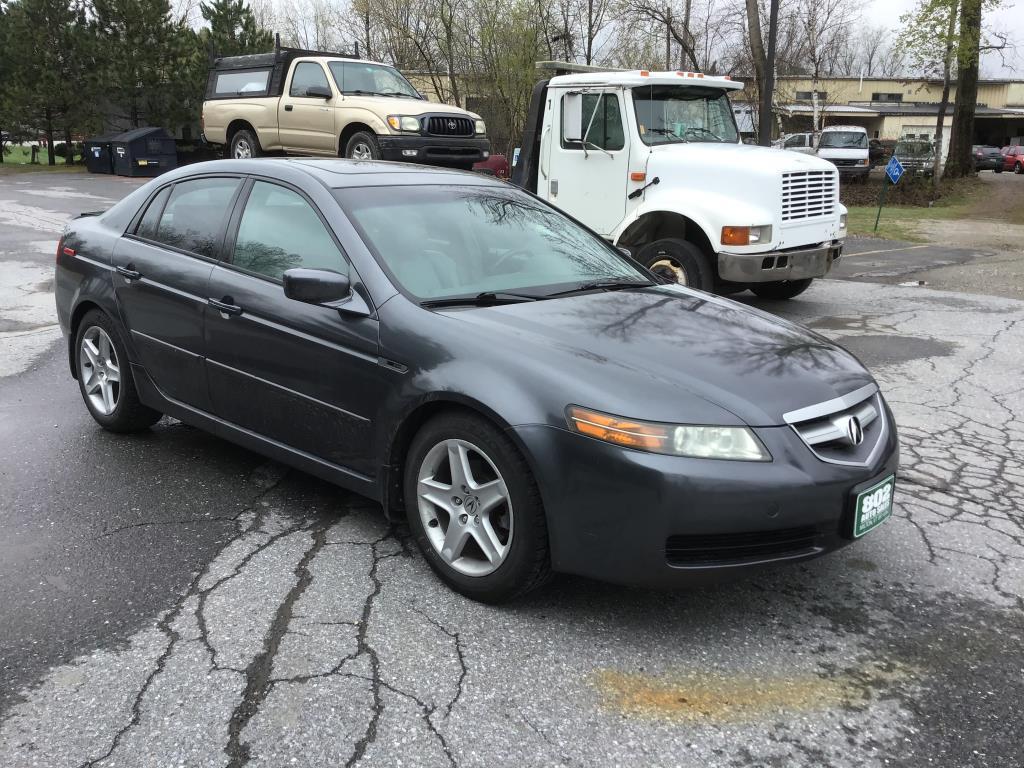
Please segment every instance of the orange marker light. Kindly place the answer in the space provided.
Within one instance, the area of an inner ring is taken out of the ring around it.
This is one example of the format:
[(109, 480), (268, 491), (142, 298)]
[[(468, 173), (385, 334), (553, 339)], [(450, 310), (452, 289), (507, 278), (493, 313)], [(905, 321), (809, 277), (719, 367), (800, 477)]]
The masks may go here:
[(635, 422), (573, 406), (568, 409), (570, 424), (577, 432), (608, 442), (628, 447), (655, 449), (661, 449), (669, 439), (668, 429), (659, 425)]
[(749, 244), (750, 240), (750, 226), (723, 226), (721, 233), (721, 243), (724, 245), (744, 246)]
[(631, 181), (638, 182), (643, 182), (646, 178), (646, 172), (631, 172), (630, 177)]

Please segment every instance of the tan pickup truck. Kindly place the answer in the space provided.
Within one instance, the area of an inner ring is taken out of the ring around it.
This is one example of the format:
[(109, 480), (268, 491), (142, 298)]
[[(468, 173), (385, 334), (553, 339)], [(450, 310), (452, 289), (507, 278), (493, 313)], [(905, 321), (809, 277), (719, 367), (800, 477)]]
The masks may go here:
[(241, 158), (277, 153), (415, 162), (468, 169), (489, 157), (490, 147), (483, 119), (473, 113), (444, 104), (429, 102), (393, 67), (342, 55), (279, 47), (273, 53), (219, 58), (211, 65), (203, 108), (203, 136), (208, 143), (225, 146), (228, 157)]

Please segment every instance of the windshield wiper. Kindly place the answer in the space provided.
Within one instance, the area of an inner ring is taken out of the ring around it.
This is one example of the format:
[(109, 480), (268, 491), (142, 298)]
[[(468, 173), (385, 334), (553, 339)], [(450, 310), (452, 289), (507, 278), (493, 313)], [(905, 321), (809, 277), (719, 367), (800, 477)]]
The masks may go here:
[(659, 128), (649, 127), (645, 129), (649, 132), (671, 137), (678, 142), (687, 143), (688, 140), (665, 128)]
[(353, 90), (344, 91), (343, 94), (348, 95), (356, 95), (379, 96), (391, 97), (402, 95), (395, 92), (381, 92), (357, 89)]
[(531, 295), (498, 291), (500, 292), (484, 292), (474, 295), (458, 296), (435, 299), (430, 299), (420, 302), (420, 306), (427, 308), (434, 308), (452, 306), (489, 306), (499, 304), (519, 303), (537, 301), (540, 297)]
[(609, 291), (640, 287), (650, 287), (656, 283), (647, 281), (603, 280), (583, 283), (572, 288), (544, 295), (548, 298), (598, 290)]

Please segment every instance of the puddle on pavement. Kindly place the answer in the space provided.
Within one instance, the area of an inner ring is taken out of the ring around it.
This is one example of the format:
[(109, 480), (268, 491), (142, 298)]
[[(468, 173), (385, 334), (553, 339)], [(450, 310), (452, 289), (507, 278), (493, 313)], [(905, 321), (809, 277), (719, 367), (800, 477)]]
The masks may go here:
[[(920, 359), (949, 356), (953, 354), (957, 347), (956, 343), (929, 338), (899, 335), (871, 334), (859, 334), (833, 338), (837, 343), (856, 355), (867, 365), (892, 365)], [(814, 330), (860, 330), (863, 326), (863, 319), (837, 318), (824, 318), (808, 325)]]
[(855, 705), (872, 695), (871, 690), (911, 677), (910, 670), (888, 664), (871, 666), (833, 676), (811, 673), (795, 676), (763, 677), (707, 674), (672, 677), (604, 670), (595, 674), (593, 682), (606, 707), (626, 715), (646, 718), (689, 721), (748, 722), (795, 712), (831, 709)]

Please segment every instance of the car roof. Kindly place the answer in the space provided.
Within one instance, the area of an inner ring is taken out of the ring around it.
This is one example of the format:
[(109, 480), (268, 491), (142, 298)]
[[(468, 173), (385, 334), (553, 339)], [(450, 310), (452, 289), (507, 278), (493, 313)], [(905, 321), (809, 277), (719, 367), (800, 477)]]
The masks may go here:
[(493, 176), (439, 167), (393, 162), (322, 158), (293, 157), (288, 158), (227, 159), (210, 161), (184, 166), (164, 175), (167, 181), (199, 174), (223, 173), (255, 174), (276, 177), (284, 181), (296, 182), (300, 176), (312, 177), (327, 188), (363, 187), (370, 186), (446, 185), (507, 186), (507, 182), (502, 181)]

